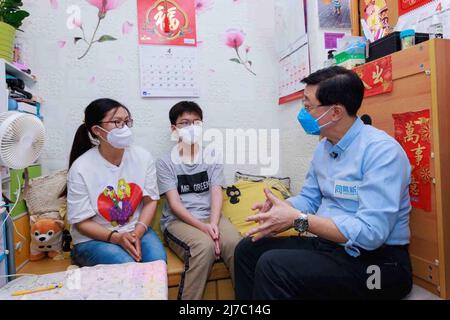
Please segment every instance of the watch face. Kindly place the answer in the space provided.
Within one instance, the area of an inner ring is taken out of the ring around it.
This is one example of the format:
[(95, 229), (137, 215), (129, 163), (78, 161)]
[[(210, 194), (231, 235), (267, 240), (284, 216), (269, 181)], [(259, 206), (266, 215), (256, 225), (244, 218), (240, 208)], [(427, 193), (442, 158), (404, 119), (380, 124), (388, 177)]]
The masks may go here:
[(304, 216), (300, 217), (294, 221), (294, 229), (299, 232), (302, 233), (306, 231), (307, 231), (308, 227), (308, 221), (307, 217), (302, 217)]

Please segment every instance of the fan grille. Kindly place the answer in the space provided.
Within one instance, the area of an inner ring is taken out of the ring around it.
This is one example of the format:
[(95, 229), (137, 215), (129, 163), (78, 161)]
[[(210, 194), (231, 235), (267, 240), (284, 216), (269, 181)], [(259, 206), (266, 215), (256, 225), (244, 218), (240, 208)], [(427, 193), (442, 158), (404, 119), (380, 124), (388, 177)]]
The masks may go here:
[(39, 157), (44, 146), (45, 138), (45, 128), (41, 120), (33, 115), (16, 112), (8, 112), (0, 116), (0, 158), (3, 165), (15, 169), (21, 169), (27, 167), (36, 161)]

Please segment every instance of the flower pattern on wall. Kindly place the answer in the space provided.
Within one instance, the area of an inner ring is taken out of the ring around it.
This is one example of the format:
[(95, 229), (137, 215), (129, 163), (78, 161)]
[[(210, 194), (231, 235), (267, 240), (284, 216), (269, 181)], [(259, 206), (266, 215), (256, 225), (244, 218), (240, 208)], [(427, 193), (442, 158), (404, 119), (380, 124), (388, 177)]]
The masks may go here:
[(73, 21), (73, 25), (80, 29), (82, 33), (82, 37), (74, 37), (74, 43), (76, 44), (80, 42), (84, 42), (87, 46), (85, 52), (77, 59), (82, 60), (89, 52), (92, 47), (95, 43), (100, 43), (108, 41), (113, 41), (117, 39), (109, 35), (103, 35), (96, 39), (97, 32), (100, 26), (101, 22), (106, 16), (109, 11), (116, 9), (123, 4), (127, 0), (85, 0), (90, 4), (98, 9), (98, 19), (97, 24), (90, 40), (88, 41), (86, 37), (85, 31), (81, 22), (82, 21)]
[(197, 14), (200, 13), (202, 13), (206, 11), (211, 9), (213, 5), (213, 0), (195, 0), (195, 7)]
[(225, 45), (235, 50), (237, 58), (231, 58), (230, 61), (240, 64), (246, 68), (246, 70), (256, 76), (255, 72), (251, 69), (252, 67), (252, 61), (248, 60), (248, 55), (251, 49), (249, 46), (245, 46), (245, 59), (243, 59), (241, 54), (240, 49), (244, 43), (245, 39), (245, 32), (235, 29), (229, 29), (226, 33), (225, 41)]

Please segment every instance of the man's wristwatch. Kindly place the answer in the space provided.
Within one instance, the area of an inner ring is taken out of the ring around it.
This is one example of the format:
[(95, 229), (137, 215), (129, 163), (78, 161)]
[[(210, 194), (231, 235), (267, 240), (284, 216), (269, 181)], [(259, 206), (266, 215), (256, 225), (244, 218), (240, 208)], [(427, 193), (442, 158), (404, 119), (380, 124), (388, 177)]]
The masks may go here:
[(300, 233), (303, 233), (307, 231), (309, 227), (308, 219), (308, 215), (303, 213), (300, 213), (300, 216), (296, 219), (294, 220), (293, 225), (295, 230)]

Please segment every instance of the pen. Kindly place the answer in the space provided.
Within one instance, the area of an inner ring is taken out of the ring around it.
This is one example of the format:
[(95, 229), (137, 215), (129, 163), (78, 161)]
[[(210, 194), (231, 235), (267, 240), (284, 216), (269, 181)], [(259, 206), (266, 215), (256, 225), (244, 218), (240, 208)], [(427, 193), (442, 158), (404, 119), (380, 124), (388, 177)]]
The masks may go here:
[(47, 287), (38, 288), (27, 290), (17, 291), (13, 293), (12, 292), (12, 296), (16, 296), (29, 294), (39, 292), (46, 291), (58, 288), (62, 288), (63, 284), (61, 283), (59, 283), (59, 284), (47, 286)]

